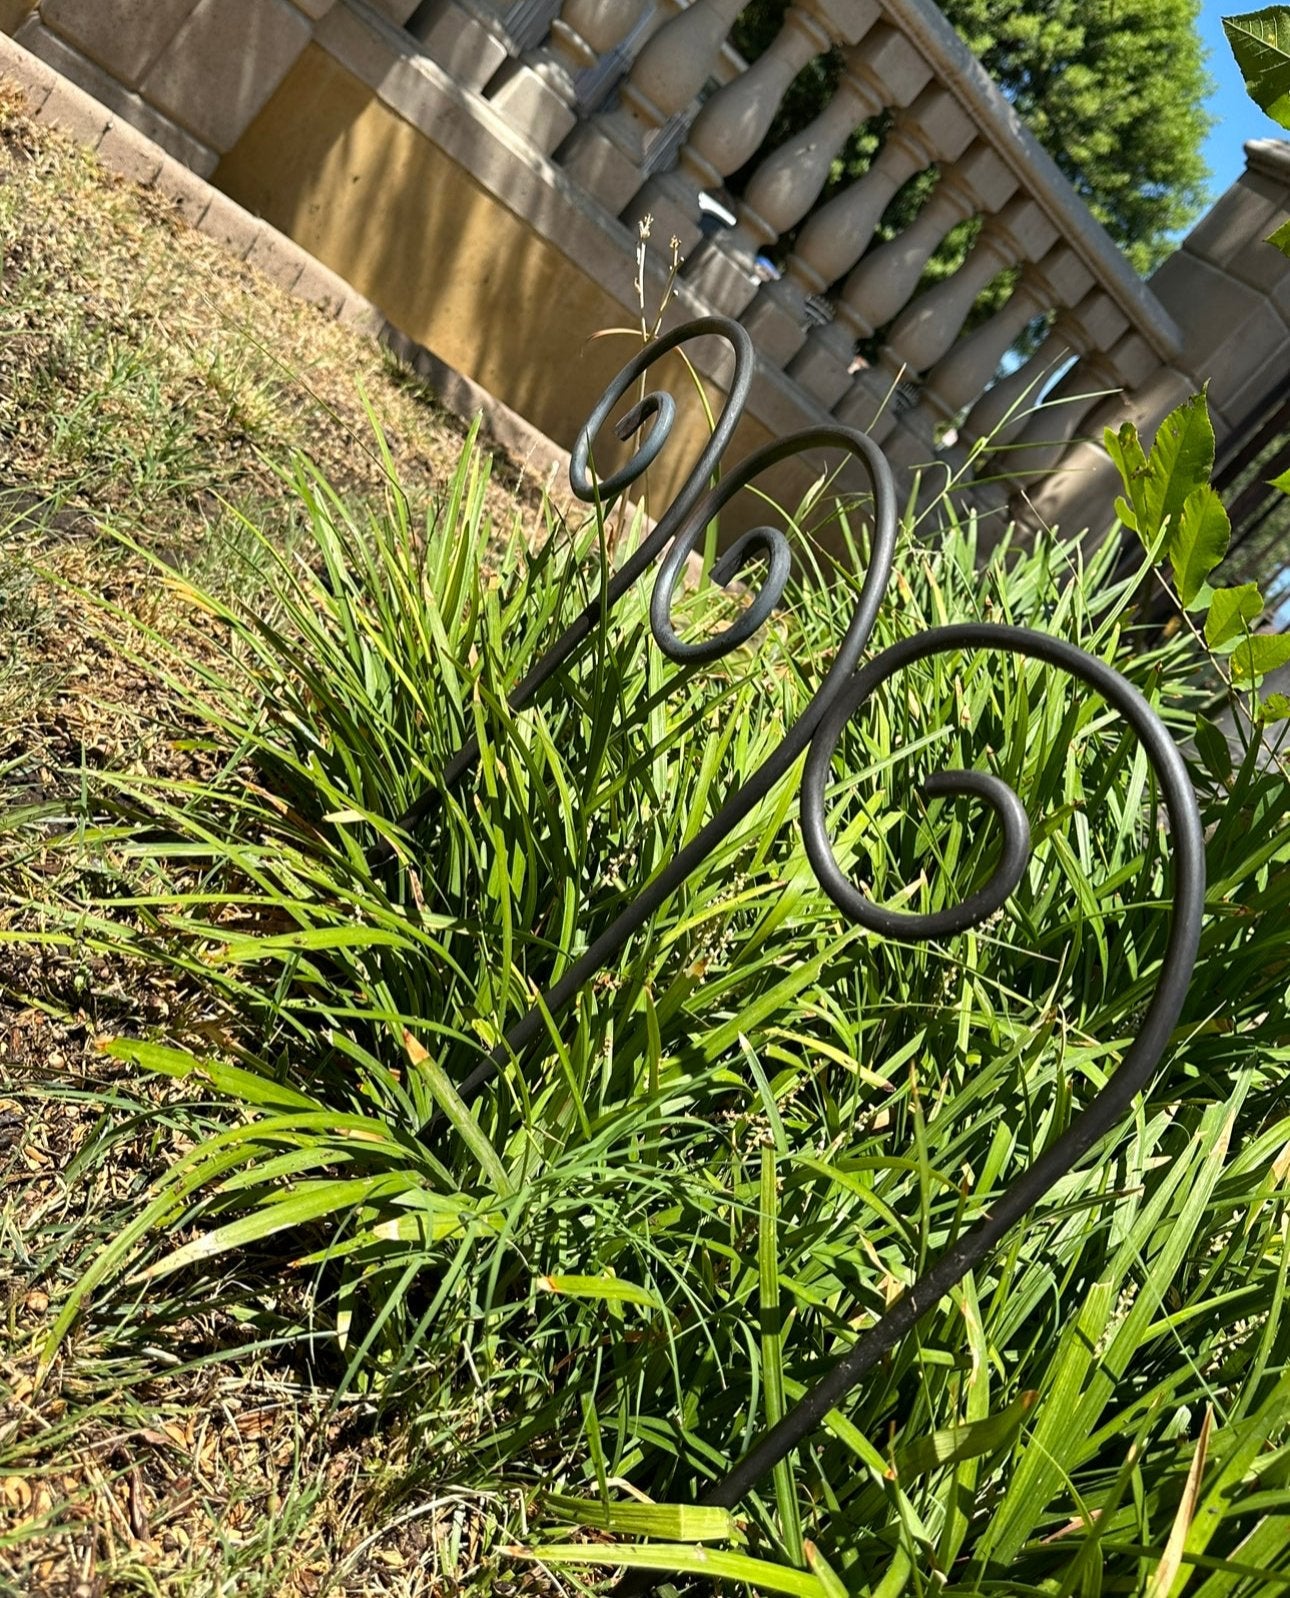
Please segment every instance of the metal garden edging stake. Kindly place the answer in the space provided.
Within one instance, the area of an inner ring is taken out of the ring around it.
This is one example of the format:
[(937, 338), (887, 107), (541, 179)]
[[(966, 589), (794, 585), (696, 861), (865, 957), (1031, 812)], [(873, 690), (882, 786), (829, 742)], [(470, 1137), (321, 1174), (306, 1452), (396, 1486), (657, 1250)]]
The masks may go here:
[[(1108, 665), (1060, 638), (1016, 626), (975, 622), (937, 627), (893, 645), (863, 667), (860, 662), (890, 578), (896, 541), (896, 490), (889, 465), (868, 435), (837, 425), (808, 429), (755, 451), (705, 494), (703, 489), (732, 436), (748, 397), (754, 360), (745, 329), (720, 316), (687, 323), (642, 350), (612, 381), (577, 438), (571, 465), (571, 486), (580, 499), (604, 505), (636, 481), (665, 447), (676, 408), (669, 394), (649, 393), (617, 425), (622, 440), (654, 422), (631, 461), (599, 483), (589, 475), (590, 446), (633, 382), (662, 355), (693, 338), (720, 335), (735, 349), (735, 375), (712, 437), (673, 503), (645, 541), (511, 694), (513, 709), (533, 699), (649, 565), (662, 555), (649, 606), (652, 635), (665, 656), (684, 665), (717, 660), (750, 638), (774, 610), (791, 569), (788, 541), (778, 528), (758, 527), (742, 535), (711, 569), (714, 581), (728, 585), (747, 564), (765, 557), (769, 569), (761, 588), (737, 619), (712, 637), (685, 643), (672, 629), (671, 608), (675, 586), (705, 527), (735, 495), (765, 469), (806, 450), (840, 447), (864, 463), (875, 500), (869, 567), (834, 662), (781, 745), (518, 1022), (457, 1090), (468, 1103), (512, 1062), (521, 1063), (548, 1026), (806, 752), (801, 789), (801, 821), (807, 856), (820, 884), (845, 916), (873, 932), (912, 941), (947, 937), (977, 925), (1003, 906), (1023, 876), (1031, 855), (1029, 822), (1019, 797), (1000, 779), (982, 771), (937, 772), (921, 786), (926, 797), (960, 793), (981, 799), (995, 814), (1003, 834), (1002, 856), (989, 881), (962, 903), (928, 915), (888, 910), (871, 903), (838, 868), (826, 829), (825, 795), (831, 760), (846, 724), (886, 682), (907, 665), (953, 650), (998, 650), (1044, 663), (1084, 682), (1124, 717), (1137, 735), (1161, 788), (1174, 852), (1172, 919), (1157, 985), (1138, 1034), (1119, 1068), (1065, 1131), (833, 1366), (699, 1501), (732, 1508), (821, 1422), (880, 1359), (969, 1272), (1120, 1119), (1158, 1065), (1181, 1013), (1197, 952), (1205, 891), (1204, 850), (1198, 810), (1184, 762), (1164, 724), (1136, 688)], [(472, 738), (443, 767), (441, 788), (453, 786), (474, 765), (480, 749)], [(420, 798), (399, 821), (410, 830), (432, 813), (440, 787)], [(630, 1577), (618, 1590), (638, 1592), (663, 1579), (655, 1572)], [(394, 857), (384, 844), (371, 857), (376, 864)]]

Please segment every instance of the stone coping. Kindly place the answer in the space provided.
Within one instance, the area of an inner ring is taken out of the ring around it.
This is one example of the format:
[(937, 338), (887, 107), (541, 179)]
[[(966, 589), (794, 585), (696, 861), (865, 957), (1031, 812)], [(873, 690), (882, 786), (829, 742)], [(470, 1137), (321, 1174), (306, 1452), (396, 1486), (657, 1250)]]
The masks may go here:
[(1290, 141), (1273, 138), (1264, 138), (1246, 142), (1243, 147), (1248, 169), (1262, 173), (1281, 183), (1290, 183)]
[(245, 209), (7, 35), (0, 35), (0, 78), (19, 89), (35, 122), (56, 128), (94, 150), (106, 169), (166, 196), (190, 225), (218, 242), (288, 292), (319, 307), (343, 323), (383, 343), (399, 359), (411, 366), (448, 410), (466, 422), (481, 415), (483, 435), (539, 481), (549, 486), (556, 475), (568, 482), (569, 453), (478, 384), (405, 335), (379, 309), (289, 237)]

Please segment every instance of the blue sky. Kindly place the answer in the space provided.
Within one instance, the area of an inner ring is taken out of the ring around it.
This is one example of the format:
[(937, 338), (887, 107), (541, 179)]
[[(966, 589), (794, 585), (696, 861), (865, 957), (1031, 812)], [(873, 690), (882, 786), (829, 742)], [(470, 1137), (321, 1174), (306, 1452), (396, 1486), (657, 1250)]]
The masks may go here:
[(1201, 0), (1200, 25), (1202, 36), (1209, 50), (1208, 69), (1216, 90), (1207, 104), (1211, 114), (1217, 119), (1203, 151), (1211, 171), (1210, 185), (1212, 197), (1221, 194), (1244, 170), (1243, 143), (1251, 138), (1272, 137), (1289, 138), (1290, 133), (1264, 115), (1248, 96), (1221, 25), (1222, 16), (1258, 9), (1257, 0), (1238, 0), (1235, 4), (1212, 0)]

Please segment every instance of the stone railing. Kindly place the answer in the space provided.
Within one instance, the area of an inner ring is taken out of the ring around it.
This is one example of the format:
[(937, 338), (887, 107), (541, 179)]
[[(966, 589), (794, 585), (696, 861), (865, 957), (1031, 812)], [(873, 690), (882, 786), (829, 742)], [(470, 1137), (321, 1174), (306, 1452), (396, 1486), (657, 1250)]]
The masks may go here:
[[(906, 465), (926, 458), (949, 428), (964, 443), (988, 434), (1009, 447), (1008, 474), (1031, 480), (1052, 471), (1095, 400), (1026, 420), (1025, 400), (1057, 366), (1081, 357), (1074, 383), (1093, 393), (1132, 388), (1182, 352), (1180, 329), (1130, 267), (982, 68), (927, 0), (795, 0), (777, 37), (757, 62), (731, 78), (720, 70), (740, 0), (694, 0), (682, 10), (644, 0), (566, 0), (545, 42), (494, 72), (482, 91), (544, 154), (630, 228), (650, 214), (656, 236), (679, 238), (685, 258), (682, 275), (708, 308), (740, 318), (753, 334), (760, 358), (783, 370), (823, 410), (868, 429)], [(711, 237), (702, 234), (699, 195), (716, 191), (755, 155), (795, 74), (831, 47), (841, 50), (843, 68), (836, 92), (813, 123), (758, 164), (738, 201), (736, 227)], [(851, 132), (884, 111), (890, 126), (870, 170), (823, 205), (816, 203)], [(931, 168), (939, 175), (925, 204), (905, 231), (876, 244), (880, 219), (901, 186)], [(980, 224), (975, 242), (959, 270), (918, 294), (925, 267), (950, 230), (971, 218)], [(1042, 317), (1053, 327), (1036, 358), (985, 393), (1020, 334)], [(613, 105), (585, 114), (579, 88), (606, 58), (621, 77)], [(983, 290), (1006, 270), (1016, 281), (1002, 309), (967, 335), (961, 330)], [(797, 229), (781, 279), (759, 283), (755, 256)], [(439, 0), (427, 41), (459, 30), (460, 0)], [(855, 344), (879, 336), (881, 353), (876, 363), (855, 371)], [(504, 49), (479, 0), (468, 23)], [(662, 170), (656, 152), (660, 141), (672, 146)]]
[[(828, 419), (868, 429), (899, 468), (936, 463), (973, 473), (981, 506), (1032, 505), (1069, 524), (1071, 463), (1080, 465), (1079, 516), (1110, 514), (1084, 492), (1108, 464), (1088, 439), (1127, 410), (1147, 432), (1177, 397), (1213, 377), (1248, 330), (1269, 373), (1284, 365), (1288, 328), (1280, 310), (1271, 325), (1250, 294), (1285, 303), (1285, 264), (1253, 231), (1290, 196), (1284, 147), (1264, 152), (1151, 284), (1143, 283), (930, 0), (792, 0), (779, 34), (751, 66), (728, 43), (741, 0), (158, 0), (145, 11), (124, 0), (0, 0), (0, 27), (342, 274), (394, 322), (566, 446), (617, 355), (591, 340), (600, 328), (638, 322), (637, 227), (649, 214), (658, 257), (674, 235), (685, 257), (665, 324), (716, 312), (738, 318), (753, 336), (758, 365), (745, 422), (749, 444)], [(812, 123), (760, 161), (756, 155), (795, 75), (828, 50), (842, 58), (836, 91)], [(823, 202), (832, 167), (854, 130), (877, 120), (886, 131), (867, 171)], [(972, 222), (973, 242), (958, 269), (925, 288), (926, 269), (948, 233)], [(894, 236), (881, 224), (893, 199), (921, 173), (922, 206)], [(1234, 368), (1210, 387), (1223, 423), (1245, 378)], [(734, 224), (712, 232), (700, 196), (733, 205)], [(972, 316), (983, 289), (1011, 285), (999, 308), (982, 322)], [(1011, 354), (1022, 334), (1044, 324), (1047, 335), (1024, 365)], [(766, 282), (756, 257), (771, 249), (785, 262), (780, 278)], [(700, 352), (697, 365), (719, 392), (730, 374)], [(647, 264), (647, 294), (663, 281), (657, 260)], [(1044, 389), (1063, 403), (1034, 410)]]

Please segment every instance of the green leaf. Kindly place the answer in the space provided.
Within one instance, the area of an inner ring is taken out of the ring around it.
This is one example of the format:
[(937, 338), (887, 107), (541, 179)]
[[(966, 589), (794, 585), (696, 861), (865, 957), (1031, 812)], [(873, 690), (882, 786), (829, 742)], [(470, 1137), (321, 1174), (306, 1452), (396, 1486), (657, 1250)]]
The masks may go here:
[(747, 1556), (682, 1543), (608, 1547), (602, 1543), (545, 1544), (531, 1549), (512, 1546), (503, 1551), (511, 1557), (539, 1560), (546, 1564), (603, 1566), (608, 1563), (623, 1567), (702, 1576), (715, 1582), (725, 1580), (745, 1583), (756, 1589), (787, 1594), (792, 1598), (831, 1598), (831, 1590), (815, 1574)]
[(1244, 683), (1252, 682), (1290, 661), (1290, 635), (1272, 634), (1258, 634), (1243, 641), (1231, 655), (1233, 680)]
[(205, 1234), (148, 1267), (142, 1274), (145, 1280), (166, 1275), (191, 1264), (208, 1260), (219, 1254), (337, 1212), (352, 1210), (391, 1184), (389, 1175), (322, 1183), (302, 1193), (265, 1204), (251, 1214)]
[[(1174, 521), (1174, 531), (1170, 540), (1169, 557), (1179, 598), (1184, 606), (1200, 608), (1209, 600), (1206, 578), (1225, 556), (1230, 538), (1230, 520), (1216, 491), (1206, 484), (1190, 492)], [(1165, 490), (1168, 499), (1172, 488), (1172, 482)]]
[(1211, 1446), (1221, 1461), (1220, 1468), (1208, 1479), (1199, 1507), (1186, 1535), (1185, 1552), (1191, 1555), (1204, 1553), (1223, 1519), (1239, 1514), (1242, 1483), (1271, 1438), (1284, 1431), (1290, 1416), (1290, 1376), (1283, 1374), (1259, 1409), (1237, 1426), (1225, 1429)]
[[(1290, 493), (1290, 468), (1287, 471), (1274, 478), (1269, 481), (1269, 485), (1277, 488), (1286, 493)], [(1285, 225), (1290, 229), (1290, 222)]]
[(1221, 781), (1225, 781), (1231, 776), (1233, 768), (1230, 748), (1221, 731), (1213, 723), (1198, 715), (1195, 722), (1195, 740), (1198, 752), (1211, 774)]
[(1190, 497), (1208, 485), (1214, 462), (1215, 441), (1204, 392), (1193, 396), (1167, 416), (1158, 429), (1147, 465), (1145, 485), (1145, 500), (1148, 524), (1145, 530), (1154, 537), (1168, 520), (1177, 521)]
[[(1285, 255), (1290, 256), (1290, 219), (1276, 228), (1271, 234), (1267, 236), (1266, 242), (1277, 248)], [(1284, 486), (1282, 483), (1277, 486)]]
[(1264, 698), (1260, 708), (1263, 721), (1274, 721), (1286, 719), (1290, 719), (1290, 697), (1280, 693), (1273, 693)]
[(1246, 583), (1237, 587), (1214, 590), (1205, 629), (1206, 640), (1211, 650), (1244, 635), (1249, 629), (1248, 625), (1257, 621), (1263, 612), (1263, 600), (1256, 583)]
[(1223, 18), (1223, 26), (1250, 95), (1267, 114), (1283, 126), (1290, 127), (1290, 8), (1278, 4), (1255, 12)]
[(1147, 521), (1148, 514), (1145, 496), (1146, 459), (1136, 428), (1132, 422), (1125, 421), (1117, 431), (1107, 428), (1104, 433), (1105, 447), (1116, 466), (1126, 490), (1127, 499), (1116, 499), (1116, 513), (1123, 524), (1138, 532), (1145, 542), (1149, 544)]
[(1027, 1390), (1003, 1410), (980, 1420), (938, 1430), (915, 1440), (910, 1446), (897, 1452), (894, 1461), (895, 1475), (903, 1481), (921, 1475), (941, 1466), (999, 1451), (1011, 1442), (1038, 1397), (1037, 1390)]
[(696, 1542), (729, 1541), (736, 1537), (735, 1518), (730, 1510), (713, 1506), (588, 1500), (564, 1494), (550, 1494), (543, 1498), (541, 1506), (555, 1518), (569, 1523), (610, 1531), (621, 1535), (653, 1537), (675, 1542)]
[(810, 1570), (817, 1575), (827, 1598), (849, 1598), (847, 1586), (825, 1559), (823, 1555), (813, 1542), (807, 1539), (804, 1543), (804, 1550)]
[[(775, 1150), (761, 1149), (759, 1237), (759, 1303), (763, 1377), (767, 1426), (772, 1429), (784, 1416), (786, 1408), (783, 1380), (784, 1332), (780, 1301), (780, 1274), (778, 1256), (778, 1195)], [(785, 1544), (794, 1558), (802, 1555), (802, 1532), (791, 1456), (777, 1462), (772, 1473), (775, 1493)]]
[(567, 1296), (597, 1299), (605, 1301), (633, 1303), (657, 1310), (663, 1307), (657, 1298), (645, 1289), (613, 1276), (561, 1275), (547, 1275), (536, 1278), (536, 1285), (542, 1289)]
[(192, 1074), (205, 1078), (221, 1093), (247, 1104), (314, 1111), (321, 1107), (318, 1101), (263, 1075), (216, 1061), (202, 1060), (186, 1051), (150, 1042), (116, 1039), (103, 1045), (103, 1052), (124, 1062), (137, 1065), (142, 1069), (183, 1079)]
[(405, 1028), (403, 1042), (410, 1062), (425, 1081), (434, 1099), (466, 1144), (498, 1194), (507, 1198), (514, 1193), (514, 1186), (499, 1155), (465, 1102), (461, 1098), (443, 1070), (430, 1056), (411, 1032)]

